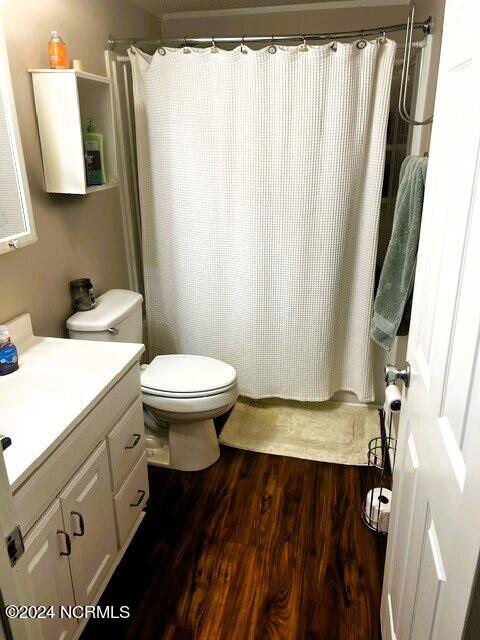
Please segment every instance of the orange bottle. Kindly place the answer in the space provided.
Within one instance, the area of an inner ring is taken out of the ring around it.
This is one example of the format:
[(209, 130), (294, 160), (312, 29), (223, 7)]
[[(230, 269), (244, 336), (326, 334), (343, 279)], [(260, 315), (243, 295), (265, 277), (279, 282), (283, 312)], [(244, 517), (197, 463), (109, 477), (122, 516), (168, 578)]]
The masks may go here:
[(48, 46), (49, 60), (50, 68), (55, 69), (69, 69), (69, 63), (66, 44), (56, 31), (52, 31)]

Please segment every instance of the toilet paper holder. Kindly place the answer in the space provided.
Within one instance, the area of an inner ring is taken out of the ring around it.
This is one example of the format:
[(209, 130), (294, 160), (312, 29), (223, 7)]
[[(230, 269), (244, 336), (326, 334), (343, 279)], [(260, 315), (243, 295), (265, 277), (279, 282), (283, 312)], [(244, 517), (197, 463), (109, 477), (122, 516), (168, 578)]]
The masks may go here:
[(362, 493), (363, 501), (361, 508), (362, 519), (365, 525), (371, 530), (382, 535), (386, 535), (388, 531), (393, 470), (395, 461), (397, 439), (389, 436), (381, 436), (372, 439), (369, 444), (367, 472), (365, 478), (365, 489)]

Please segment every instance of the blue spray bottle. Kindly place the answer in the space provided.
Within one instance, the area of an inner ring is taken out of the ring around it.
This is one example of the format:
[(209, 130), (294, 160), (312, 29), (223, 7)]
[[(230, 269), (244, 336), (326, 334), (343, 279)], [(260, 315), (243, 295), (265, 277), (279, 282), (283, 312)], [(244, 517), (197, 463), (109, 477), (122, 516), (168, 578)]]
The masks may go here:
[(19, 368), (18, 359), (18, 355), (16, 347), (12, 343), (7, 327), (3, 325), (0, 325), (0, 376), (6, 375), (15, 371)]

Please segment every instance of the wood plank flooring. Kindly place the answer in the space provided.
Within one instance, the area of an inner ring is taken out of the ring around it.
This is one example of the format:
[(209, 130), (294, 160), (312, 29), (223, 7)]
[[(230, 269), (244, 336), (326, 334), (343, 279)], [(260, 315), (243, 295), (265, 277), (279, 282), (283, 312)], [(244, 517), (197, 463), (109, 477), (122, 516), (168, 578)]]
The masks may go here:
[(362, 524), (359, 510), (363, 488), (364, 469), (247, 452), (224, 447), (218, 463), (203, 472), (187, 473), (155, 468), (149, 469), (151, 494), (147, 514), (142, 525), (102, 598), (100, 605), (130, 605), (131, 617), (127, 621), (91, 620), (81, 639), (154, 640), (380, 640), (379, 611), (385, 542)]

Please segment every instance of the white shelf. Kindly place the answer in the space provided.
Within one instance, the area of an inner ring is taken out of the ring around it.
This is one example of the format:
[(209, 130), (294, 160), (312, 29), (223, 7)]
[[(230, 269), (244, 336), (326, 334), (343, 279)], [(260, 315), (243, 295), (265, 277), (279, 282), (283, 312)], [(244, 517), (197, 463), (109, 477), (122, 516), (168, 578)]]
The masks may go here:
[[(118, 183), (110, 80), (105, 76), (69, 69), (62, 70), (42, 69), (30, 69), (32, 79), (42, 154), (46, 191), (50, 193), (75, 194), (87, 194), (116, 187)], [(88, 118), (95, 120), (97, 131), (104, 135), (104, 169), (106, 176), (106, 184), (92, 187), (87, 187), (83, 138)]]
[(89, 193), (106, 190), (114, 188), (118, 186), (118, 181), (114, 181), (116, 182), (108, 182), (104, 184), (100, 185), (91, 186), (87, 186), (86, 191), (87, 195)]
[(110, 84), (110, 80), (108, 77), (84, 71), (80, 71), (73, 69), (29, 69), (29, 73), (34, 74), (42, 73), (49, 74), (68, 74), (73, 75), (79, 78)]

